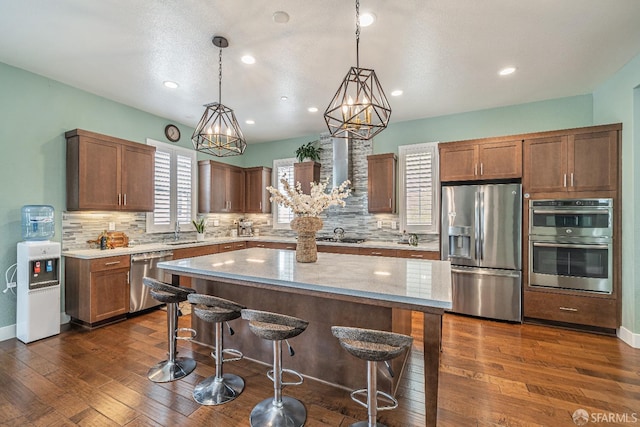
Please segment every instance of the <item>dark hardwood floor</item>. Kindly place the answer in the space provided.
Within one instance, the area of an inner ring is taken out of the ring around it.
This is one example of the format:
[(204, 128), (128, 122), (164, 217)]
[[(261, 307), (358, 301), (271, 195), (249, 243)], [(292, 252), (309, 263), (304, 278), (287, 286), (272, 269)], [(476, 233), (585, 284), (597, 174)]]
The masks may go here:
[[(166, 313), (157, 311), (88, 332), (72, 325), (59, 335), (26, 345), (15, 339), (0, 342), (0, 426), (55, 426), (74, 425), (97, 426), (247, 426), (251, 407), (272, 394), (272, 383), (265, 377), (266, 366), (245, 360), (224, 365), (226, 371), (244, 376), (246, 384), (244, 393), (232, 403), (213, 407), (201, 407), (191, 397), (193, 385), (215, 372), (208, 348), (191, 342), (179, 342), (180, 354), (193, 356), (199, 362), (196, 371), (183, 380), (161, 384), (152, 383), (146, 377), (147, 368), (166, 357)], [(533, 325), (516, 325), (445, 314), (439, 391), (438, 426), (575, 426), (571, 415), (578, 409), (585, 409), (592, 417), (611, 413), (619, 418), (599, 425), (640, 425), (640, 353), (616, 338)], [(284, 388), (284, 394), (294, 396), (304, 402), (308, 412), (307, 426), (347, 426), (354, 421), (366, 419), (366, 411), (351, 401), (347, 391), (306, 379), (302, 386)], [(398, 393), (400, 404), (398, 409), (380, 413), (379, 420), (390, 426), (420, 426), (424, 424), (422, 357), (419, 351), (422, 332), (420, 317), (414, 315), (414, 335), (416, 339), (408, 368)], [(180, 319), (181, 326), (189, 325), (188, 315)], [(304, 349), (297, 349), (296, 357), (304, 357)], [(346, 352), (335, 357), (349, 357)]]

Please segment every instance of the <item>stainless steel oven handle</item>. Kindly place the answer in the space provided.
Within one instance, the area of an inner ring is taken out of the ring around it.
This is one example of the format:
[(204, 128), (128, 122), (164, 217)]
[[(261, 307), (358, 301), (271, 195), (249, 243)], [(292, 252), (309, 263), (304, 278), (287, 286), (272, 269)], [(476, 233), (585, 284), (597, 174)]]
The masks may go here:
[(565, 248), (588, 249), (608, 249), (610, 245), (604, 244), (575, 244), (553, 243), (546, 243), (532, 242), (533, 247), (558, 247)]
[(605, 213), (609, 214), (609, 208), (604, 208), (599, 210), (565, 210), (561, 209), (555, 210), (542, 210), (534, 209), (532, 210), (533, 214), (569, 214), (573, 215), (582, 214), (601, 214)]

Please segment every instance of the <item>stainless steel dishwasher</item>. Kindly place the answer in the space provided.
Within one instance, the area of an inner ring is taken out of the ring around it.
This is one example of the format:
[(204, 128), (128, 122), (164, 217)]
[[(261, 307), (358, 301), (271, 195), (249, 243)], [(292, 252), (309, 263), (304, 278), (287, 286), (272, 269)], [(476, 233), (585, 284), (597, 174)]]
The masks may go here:
[(149, 277), (164, 281), (163, 270), (156, 267), (158, 262), (172, 260), (173, 255), (173, 251), (158, 251), (131, 255), (130, 280), (130, 313), (136, 312), (156, 306), (163, 304), (152, 298), (147, 287), (143, 285), (143, 277)]

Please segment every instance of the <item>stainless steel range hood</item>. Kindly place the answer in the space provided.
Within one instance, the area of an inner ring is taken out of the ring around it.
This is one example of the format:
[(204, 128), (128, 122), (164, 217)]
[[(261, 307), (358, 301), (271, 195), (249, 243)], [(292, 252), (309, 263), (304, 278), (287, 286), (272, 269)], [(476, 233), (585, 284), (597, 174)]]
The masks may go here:
[(333, 187), (337, 187), (346, 180), (351, 181), (351, 187), (353, 187), (353, 183), (352, 146), (352, 142), (347, 138), (332, 138), (333, 166), (332, 176), (333, 178)]

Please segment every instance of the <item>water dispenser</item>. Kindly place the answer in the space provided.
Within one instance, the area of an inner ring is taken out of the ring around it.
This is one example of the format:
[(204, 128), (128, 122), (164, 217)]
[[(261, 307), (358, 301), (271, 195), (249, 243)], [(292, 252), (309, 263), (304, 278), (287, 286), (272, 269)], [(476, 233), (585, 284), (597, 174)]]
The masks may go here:
[(21, 210), (22, 222), (22, 238), (26, 241), (44, 241), (49, 240), (53, 237), (55, 232), (54, 209), (51, 205), (24, 205)]
[(471, 259), (471, 254), (470, 250), (471, 244), (472, 228), (469, 226), (450, 226), (448, 230), (449, 240), (449, 257), (464, 258)]

